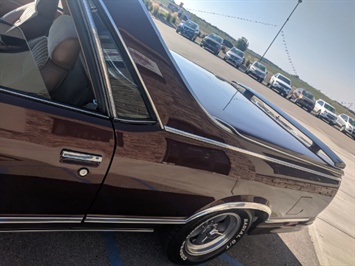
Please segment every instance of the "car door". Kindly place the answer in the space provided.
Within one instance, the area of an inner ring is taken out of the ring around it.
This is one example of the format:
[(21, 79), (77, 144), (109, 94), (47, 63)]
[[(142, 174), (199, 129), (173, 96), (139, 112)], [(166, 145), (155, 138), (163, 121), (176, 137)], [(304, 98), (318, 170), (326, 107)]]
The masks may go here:
[[(6, 25), (2, 25), (4, 46), (0, 53), (0, 124), (0, 226), (7, 227), (9, 223), (26, 223), (28, 228), (29, 224), (64, 223), (80, 223), (90, 206), (102, 183), (109, 166), (114, 151), (115, 143), (114, 133), (110, 117), (103, 111), (98, 111), (96, 100), (83, 106), (77, 106), (67, 102), (55, 100), (48, 94), (47, 87), (40, 72), (33, 53), (20, 31), (12, 28), (11, 36), (7, 36)], [(84, 88), (92, 91), (92, 85), (85, 74), (83, 61), (78, 58), (75, 65), (80, 65), (70, 80), (65, 79), (58, 87), (63, 91), (82, 78), (88, 82)], [(12, 46), (6, 44), (7, 40), (13, 41)]]

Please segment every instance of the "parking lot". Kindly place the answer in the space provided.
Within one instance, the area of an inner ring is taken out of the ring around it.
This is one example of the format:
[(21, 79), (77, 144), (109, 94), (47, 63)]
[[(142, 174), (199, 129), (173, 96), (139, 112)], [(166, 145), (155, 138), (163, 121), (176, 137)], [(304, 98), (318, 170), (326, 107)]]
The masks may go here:
[[(310, 229), (294, 233), (269, 235), (247, 236), (229, 252), (203, 265), (331, 265), (340, 264), (349, 265), (354, 262), (354, 196), (355, 192), (354, 183), (354, 141), (350, 138), (282, 97), (262, 84), (226, 63), (222, 59), (203, 49), (198, 45), (175, 33), (174, 29), (156, 21), (164, 39), (170, 49), (184, 56), (212, 72), (229, 80), (235, 80), (253, 88), (290, 114), (302, 123), (340, 155), (347, 163), (346, 172), (342, 186), (336, 198)], [(0, 265), (145, 265), (171, 265), (165, 256), (163, 242), (159, 234), (97, 232), (57, 232), (55, 233), (0, 233)]]

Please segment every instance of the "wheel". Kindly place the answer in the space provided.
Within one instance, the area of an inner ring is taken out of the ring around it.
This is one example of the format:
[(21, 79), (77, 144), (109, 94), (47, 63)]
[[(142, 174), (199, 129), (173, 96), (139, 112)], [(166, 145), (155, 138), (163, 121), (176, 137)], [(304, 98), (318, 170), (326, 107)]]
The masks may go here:
[(249, 71), (247, 70), (244, 72), (248, 75), (249, 75)]
[(340, 127), (340, 132), (344, 132), (345, 128), (344, 124), (343, 126)]
[(176, 29), (176, 33), (179, 33), (179, 31), (180, 30)]
[(321, 113), (320, 109), (316, 114), (316, 117), (320, 118), (320, 111)]
[(247, 210), (230, 210), (209, 214), (203, 217), (197, 219), (187, 224), (179, 230), (173, 231), (168, 240), (167, 251), (168, 258), (174, 263), (185, 265), (199, 264), (216, 257), (236, 244), (247, 231), (251, 225), (252, 217), (251, 213)]
[(263, 78), (260, 78), (259, 81), (261, 83), (263, 83)]
[(313, 109), (309, 108), (307, 108), (307, 112), (311, 113)]

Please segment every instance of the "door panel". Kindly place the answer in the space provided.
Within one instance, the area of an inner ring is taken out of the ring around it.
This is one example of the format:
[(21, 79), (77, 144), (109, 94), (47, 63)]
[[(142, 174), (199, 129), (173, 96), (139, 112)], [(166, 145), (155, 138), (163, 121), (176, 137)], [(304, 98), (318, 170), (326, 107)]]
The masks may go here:
[[(114, 139), (112, 125), (108, 118), (83, 113), (58, 106), (53, 106), (17, 96), (1, 93), (0, 99), (0, 216), (20, 216), (43, 215), (64, 216), (62, 215), (82, 216), (86, 213), (96, 194), (108, 168), (114, 149)], [(75, 158), (63, 160), (63, 151), (75, 152), (101, 159), (94, 164)], [(79, 176), (78, 170), (85, 167), (89, 172), (86, 176)]]

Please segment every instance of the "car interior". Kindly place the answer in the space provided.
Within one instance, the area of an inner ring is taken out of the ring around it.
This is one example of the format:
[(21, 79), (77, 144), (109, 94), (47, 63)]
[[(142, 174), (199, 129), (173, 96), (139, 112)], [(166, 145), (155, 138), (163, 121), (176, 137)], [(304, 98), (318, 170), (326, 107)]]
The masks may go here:
[[(55, 101), (82, 108), (93, 109), (92, 103), (95, 97), (87, 73), (81, 52), (81, 48), (73, 20), (69, 13), (64, 1), (54, 0), (36, 0), (33, 2), (27, 3), (12, 10), (1, 16), (0, 21), (0, 60), (5, 63), (0, 64), (0, 85)], [(39, 89), (44, 82), (45, 89)]]

